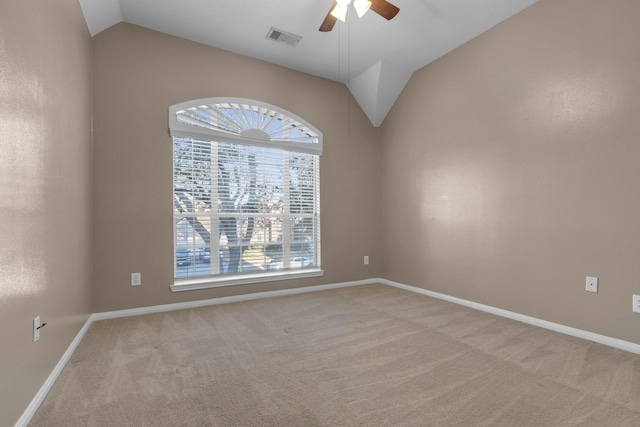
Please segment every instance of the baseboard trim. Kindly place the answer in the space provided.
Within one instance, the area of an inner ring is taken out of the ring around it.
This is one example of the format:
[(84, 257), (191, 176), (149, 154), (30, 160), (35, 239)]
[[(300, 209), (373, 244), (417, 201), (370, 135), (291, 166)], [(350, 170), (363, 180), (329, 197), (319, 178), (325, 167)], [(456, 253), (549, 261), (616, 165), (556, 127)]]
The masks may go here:
[(601, 344), (633, 353), (640, 354), (640, 345), (630, 342), (598, 334), (552, 322), (498, 308), (455, 297), (400, 283), (384, 279), (376, 279), (375, 282), (435, 298), (443, 300), (475, 309), (528, 324)]
[(626, 341), (578, 329), (486, 305), (413, 286), (380, 278), (372, 278), (363, 280), (263, 292), (179, 303), (161, 305), (98, 313), (94, 313), (89, 317), (34, 398), (15, 425), (15, 427), (26, 427), (39, 407), (86, 333), (93, 321), (171, 311), (282, 296), (314, 292), (326, 290), (372, 284), (382, 284), (461, 305), (535, 326), (598, 343), (640, 355), (640, 345)]
[(14, 427), (26, 427), (41, 404), (91, 325), (94, 321), (170, 311), (208, 306), (266, 298), (306, 293), (363, 285), (380, 283), (378, 279), (366, 279), (363, 280), (312, 286), (264, 292), (194, 301), (145, 307), (107, 312), (95, 313), (90, 316), (67, 349), (41, 388), (17, 422)]
[(282, 296), (299, 294), (341, 288), (370, 284), (381, 283), (376, 279), (367, 279), (363, 280), (337, 283), (333, 284), (294, 288), (275, 291), (270, 291), (234, 296), (216, 298), (210, 299), (168, 304), (114, 311), (98, 313), (92, 315), (93, 320), (101, 320), (155, 313), (178, 310), (195, 308), (237, 302)]
[(88, 318), (67, 349), (31, 402), (16, 423), (14, 427), (26, 427), (50, 390), (77, 347), (84, 337), (92, 322), (92, 315)]

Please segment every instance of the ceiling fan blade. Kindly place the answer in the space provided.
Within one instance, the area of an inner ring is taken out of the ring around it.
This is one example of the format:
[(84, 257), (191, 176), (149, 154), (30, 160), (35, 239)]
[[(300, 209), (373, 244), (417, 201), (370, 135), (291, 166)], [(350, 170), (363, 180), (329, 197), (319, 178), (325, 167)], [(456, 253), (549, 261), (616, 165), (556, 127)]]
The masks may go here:
[(324, 32), (328, 32), (332, 30), (337, 20), (337, 18), (330, 14), (337, 5), (337, 1), (334, 1), (334, 2), (321, 25), (319, 29), (319, 31)]
[(389, 20), (396, 16), (400, 9), (394, 5), (385, 0), (371, 0), (371, 5), (370, 9), (386, 19)]

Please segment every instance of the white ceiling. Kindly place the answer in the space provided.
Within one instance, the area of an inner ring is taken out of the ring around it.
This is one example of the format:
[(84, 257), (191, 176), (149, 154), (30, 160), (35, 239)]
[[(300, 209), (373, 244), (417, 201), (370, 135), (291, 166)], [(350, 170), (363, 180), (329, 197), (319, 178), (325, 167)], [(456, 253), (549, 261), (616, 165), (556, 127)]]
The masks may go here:
[[(346, 84), (374, 126), (380, 125), (414, 71), (424, 66), (534, 3), (538, 0), (391, 0), (401, 11), (389, 22), (372, 11), (359, 19), (351, 6), (346, 23), (337, 22), (332, 32), (322, 33), (318, 29), (334, 0), (79, 0), (92, 36), (120, 22), (126, 22), (262, 60)], [(303, 37), (295, 48), (265, 38), (271, 26)]]

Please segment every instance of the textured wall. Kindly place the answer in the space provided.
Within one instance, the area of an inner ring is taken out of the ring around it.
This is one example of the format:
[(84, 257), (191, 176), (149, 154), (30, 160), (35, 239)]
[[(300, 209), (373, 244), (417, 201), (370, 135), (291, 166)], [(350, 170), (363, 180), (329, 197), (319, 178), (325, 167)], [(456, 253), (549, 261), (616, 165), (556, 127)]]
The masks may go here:
[[(94, 199), (95, 267), (94, 311), (98, 312), (167, 303), (377, 277), (380, 263), (377, 231), (379, 227), (378, 168), (377, 133), (343, 85), (270, 64), (127, 24), (119, 24), (94, 37), (94, 123), (95, 169)], [(172, 143), (167, 131), (168, 106), (179, 102), (213, 96), (225, 96), (255, 99), (281, 107), (307, 120), (324, 133), (324, 153), (321, 159), (322, 266), (325, 271), (324, 277), (174, 293), (169, 288), (173, 281), (172, 233)], [(130, 272), (142, 272), (142, 287), (130, 287)], [(363, 266), (363, 255), (371, 256), (371, 265)]]
[[(0, 8), (0, 412), (0, 425), (14, 425), (88, 317), (90, 305), (90, 187), (91, 175), (90, 112), (91, 68), (90, 39), (78, 2), (74, 0), (47, 2), (29, 0), (20, 2), (3, 2)], [(38, 343), (32, 343), (32, 319), (39, 314), (47, 324)]]
[[(632, 293), (640, 294), (640, 166), (639, 118), (640, 104), (640, 2), (633, 0), (600, 1), (568, 0), (543, 0), (414, 74), (381, 128), (383, 169), (382, 173), (383, 277), (602, 334), (640, 343), (640, 314), (631, 313)], [(600, 276), (600, 292), (595, 294), (584, 291), (586, 275)]]

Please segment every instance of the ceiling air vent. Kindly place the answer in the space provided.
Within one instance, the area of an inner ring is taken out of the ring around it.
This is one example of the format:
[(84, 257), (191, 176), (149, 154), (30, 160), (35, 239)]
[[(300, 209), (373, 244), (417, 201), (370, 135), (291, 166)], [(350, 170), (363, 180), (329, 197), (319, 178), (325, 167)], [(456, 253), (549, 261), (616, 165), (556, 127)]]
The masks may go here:
[(290, 46), (295, 47), (302, 38), (302, 37), (297, 35), (280, 30), (271, 27), (269, 31), (266, 36), (267, 39), (270, 39)]

